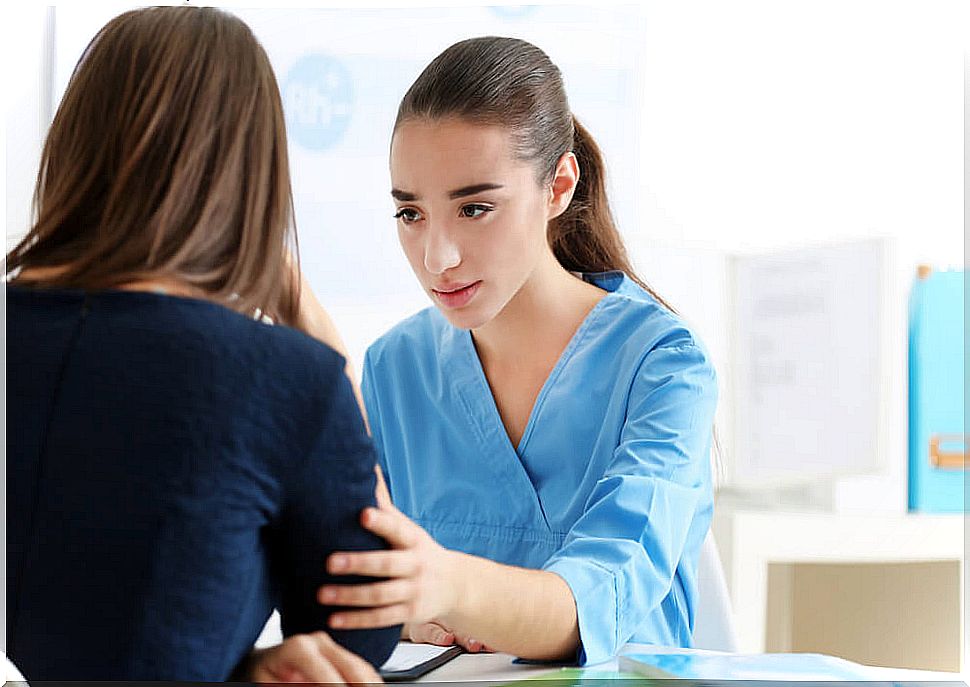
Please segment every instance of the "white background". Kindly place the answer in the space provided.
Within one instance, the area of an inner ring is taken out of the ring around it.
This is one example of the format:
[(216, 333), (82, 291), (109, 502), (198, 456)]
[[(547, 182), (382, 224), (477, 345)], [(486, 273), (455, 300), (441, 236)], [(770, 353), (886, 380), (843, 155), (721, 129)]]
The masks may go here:
[[(632, 7), (542, 6), (516, 22), (468, 2), (459, 10), (386, 8), (367, 11), (299, 9), (307, 31), (292, 32), (293, 15), (238, 10), (266, 44), (281, 81), (300, 51), (321, 49), (362, 59), (398, 60), (399, 70), (374, 70), (387, 94), (366, 90), (367, 115), (352, 122), (344, 144), (322, 155), (293, 150), (294, 181), (304, 261), (313, 283), (339, 324), (358, 363), (367, 344), (390, 324), (426, 304), (396, 246), (383, 155), (397, 101), (420, 67), (450, 42), (483, 32), (521, 35), (540, 44), (564, 70), (572, 104), (605, 148), (619, 224), (642, 275), (699, 327), (723, 378), (730, 385), (723, 256), (884, 235), (895, 239), (897, 266), (893, 296), (901, 314), (915, 264), (962, 264), (964, 51), (970, 43), (970, 2), (785, 1), (687, 2), (670, 0)], [(26, 229), (40, 145), (66, 76), (84, 43), (107, 18), (131, 5), (117, 3), (58, 7), (55, 36), (45, 36), (45, 8), (19, 3), (5, 10), (6, 188), (7, 246)], [(620, 80), (631, 101), (609, 101), (618, 91), (596, 80), (598, 72)], [(730, 427), (730, 400), (719, 409), (721, 432)], [(904, 337), (905, 317), (899, 316), (894, 336)], [(899, 445), (893, 464), (905, 458)]]

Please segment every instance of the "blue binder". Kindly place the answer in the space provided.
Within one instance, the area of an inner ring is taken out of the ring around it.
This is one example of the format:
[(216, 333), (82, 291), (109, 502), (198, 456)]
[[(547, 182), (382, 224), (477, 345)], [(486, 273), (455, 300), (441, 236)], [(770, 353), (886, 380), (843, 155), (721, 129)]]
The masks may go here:
[(909, 358), (909, 507), (911, 511), (934, 512), (961, 512), (965, 509), (966, 437), (964, 423), (964, 271), (936, 271), (921, 265), (913, 287), (910, 303)]

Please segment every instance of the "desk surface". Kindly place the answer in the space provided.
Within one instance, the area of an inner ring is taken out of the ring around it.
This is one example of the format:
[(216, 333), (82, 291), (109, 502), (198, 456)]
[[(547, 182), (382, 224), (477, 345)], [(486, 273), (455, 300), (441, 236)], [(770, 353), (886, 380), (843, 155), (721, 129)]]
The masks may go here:
[[(555, 666), (513, 664), (514, 657), (509, 654), (464, 654), (421, 678), (418, 682), (503, 682), (542, 677), (555, 679), (561, 669)], [(961, 682), (961, 674), (877, 667), (871, 667), (873, 681), (898, 681), (903, 682), (932, 681)], [(590, 678), (606, 678), (617, 675), (617, 664), (615, 660), (586, 668)], [(663, 648), (640, 644), (627, 644), (622, 653), (646, 652), (657, 653), (684, 653), (683, 649)], [(691, 653), (712, 653), (691, 650)]]

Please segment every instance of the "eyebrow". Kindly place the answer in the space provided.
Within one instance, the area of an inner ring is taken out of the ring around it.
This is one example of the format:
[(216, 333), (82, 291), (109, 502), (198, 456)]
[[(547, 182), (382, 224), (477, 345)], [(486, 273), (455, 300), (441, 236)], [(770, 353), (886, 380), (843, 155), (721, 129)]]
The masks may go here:
[[(502, 184), (492, 183), (480, 183), (459, 188), (448, 192), (448, 197), (452, 200), (472, 195), (486, 191), (500, 189), (504, 187)], [(414, 201), (418, 199), (417, 195), (413, 193), (394, 188), (391, 192), (392, 197), (399, 201), (404, 202)]]
[(417, 196), (415, 194), (394, 188), (391, 192), (392, 197), (397, 200), (403, 202), (407, 202), (417, 200)]
[(453, 200), (459, 198), (480, 193), (484, 191), (494, 190), (503, 188), (503, 185), (494, 183), (481, 183), (453, 190), (448, 193), (449, 199)]

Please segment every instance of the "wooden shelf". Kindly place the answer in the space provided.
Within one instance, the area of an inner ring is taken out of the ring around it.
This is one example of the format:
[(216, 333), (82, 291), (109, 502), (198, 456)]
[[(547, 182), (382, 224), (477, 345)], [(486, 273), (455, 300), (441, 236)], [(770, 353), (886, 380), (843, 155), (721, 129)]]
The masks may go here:
[[(888, 648), (892, 642), (878, 633), (890, 633), (903, 648), (912, 648), (911, 656), (893, 655), (899, 667), (957, 670), (962, 662), (963, 634), (964, 518), (963, 514), (850, 514), (756, 511), (722, 509), (716, 512), (713, 528), (724, 565), (741, 651), (791, 650), (803, 651), (825, 646), (831, 653), (862, 662), (887, 663), (879, 652), (880, 641)], [(825, 636), (812, 641), (808, 636), (809, 615)], [(851, 587), (861, 592), (851, 597), (854, 607), (847, 610), (846, 593)], [(844, 636), (841, 648), (824, 643)], [(932, 634), (932, 648), (918, 640)], [(845, 632), (847, 624), (854, 624), (853, 632)]]

